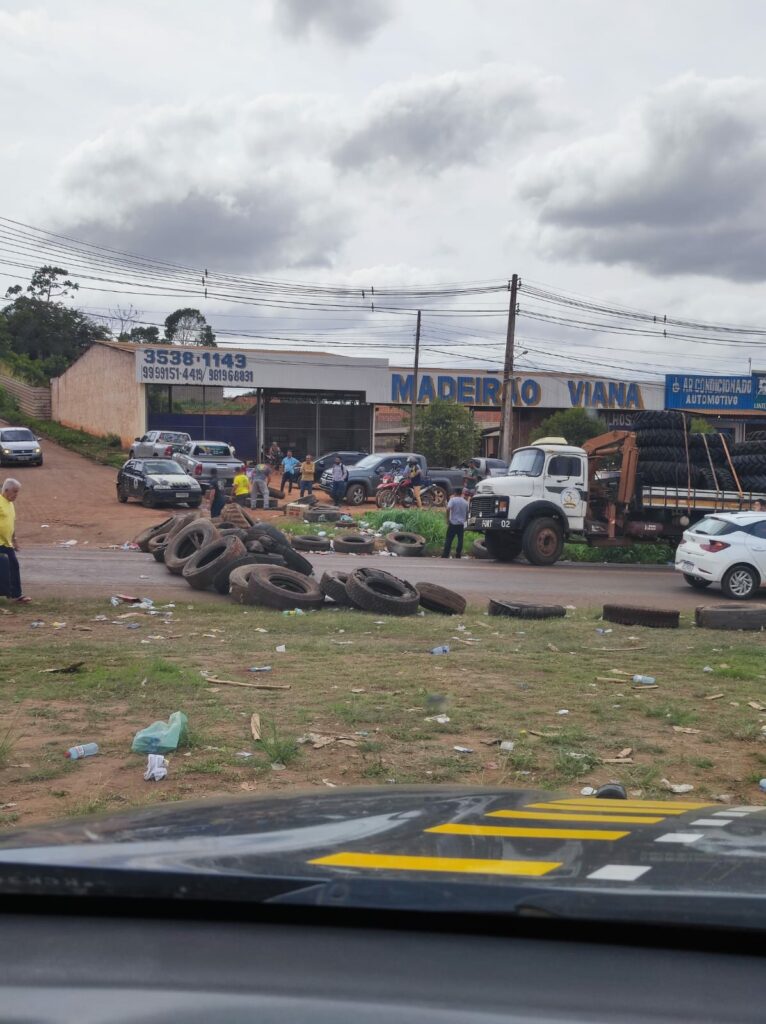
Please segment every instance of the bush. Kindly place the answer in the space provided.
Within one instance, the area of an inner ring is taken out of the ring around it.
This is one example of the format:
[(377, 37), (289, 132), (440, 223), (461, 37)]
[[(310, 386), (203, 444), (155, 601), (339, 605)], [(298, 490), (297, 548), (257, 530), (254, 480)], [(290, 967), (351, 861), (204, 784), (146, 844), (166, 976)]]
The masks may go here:
[(563, 558), (569, 561), (595, 563), (648, 564), (663, 564), (674, 561), (675, 555), (675, 547), (666, 544), (644, 543), (615, 547), (592, 547), (582, 543), (566, 543), (564, 547)]
[[(377, 530), (381, 529), (383, 523), (389, 521), (399, 523), (403, 530), (419, 534), (426, 539), (428, 553), (439, 553), (444, 545), (447, 524), (445, 511), (406, 509), (372, 510), (360, 517)], [(468, 550), (475, 539), (479, 539), (481, 535), (472, 531), (467, 531), (464, 540), (464, 553)]]

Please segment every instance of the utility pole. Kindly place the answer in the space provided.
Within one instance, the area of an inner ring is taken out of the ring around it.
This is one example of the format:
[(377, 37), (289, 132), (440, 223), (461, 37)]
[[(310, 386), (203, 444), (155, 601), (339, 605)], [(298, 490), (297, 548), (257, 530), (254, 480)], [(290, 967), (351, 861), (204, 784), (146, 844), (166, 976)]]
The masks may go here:
[(418, 389), (419, 352), (421, 328), (421, 310), (417, 310), (417, 316), (415, 342), (414, 367), (413, 378), (413, 387), (411, 409), (411, 417), (409, 437), (409, 448), (412, 453), (415, 449), (415, 422), (417, 405)]
[(502, 392), (501, 418), (498, 457), (506, 462), (510, 462), (513, 449), (513, 385), (515, 330), (517, 303), (518, 275), (514, 273), (510, 283), (510, 297), (507, 330)]

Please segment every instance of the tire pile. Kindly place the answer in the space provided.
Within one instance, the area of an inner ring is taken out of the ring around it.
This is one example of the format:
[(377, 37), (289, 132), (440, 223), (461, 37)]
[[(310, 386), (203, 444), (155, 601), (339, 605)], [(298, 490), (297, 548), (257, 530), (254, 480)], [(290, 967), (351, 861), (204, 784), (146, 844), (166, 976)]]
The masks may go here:
[[(461, 595), (442, 587), (427, 583), (412, 584), (385, 571), (372, 568), (361, 568), (348, 572), (325, 572), (320, 581), (313, 579), (313, 566), (280, 530), (270, 524), (257, 522), (247, 516), (248, 526), (205, 519), (197, 511), (176, 515), (140, 533), (134, 541), (142, 551), (150, 553), (172, 573), (183, 577), (193, 589), (214, 590), (223, 596), (230, 595), (235, 602), (262, 606), (283, 611), (320, 609), (327, 602), (338, 606), (351, 607), (378, 614), (405, 616), (416, 614), (420, 607), (446, 614), (463, 614), (467, 603)], [(358, 551), (362, 545), (347, 537), (348, 551)], [(302, 550), (317, 550), (311, 546)]]
[[(685, 433), (683, 414), (669, 411), (646, 411), (635, 414), (633, 427), (639, 452), (638, 469), (640, 481), (643, 485), (684, 489), (688, 487), (710, 490), (737, 490), (736, 483), (727, 459), (721, 434)], [(752, 434), (748, 441), (739, 444), (729, 445), (729, 452), (743, 491), (766, 492), (766, 431)]]

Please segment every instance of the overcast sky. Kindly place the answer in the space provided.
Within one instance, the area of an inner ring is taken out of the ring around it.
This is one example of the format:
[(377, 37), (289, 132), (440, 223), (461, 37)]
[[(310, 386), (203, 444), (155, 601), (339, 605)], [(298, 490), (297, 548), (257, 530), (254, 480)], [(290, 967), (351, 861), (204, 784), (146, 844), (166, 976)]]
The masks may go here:
[[(0, 2), (0, 215), (133, 252), (236, 273), (331, 283), (425, 283), (508, 278), (515, 270), (526, 280), (624, 305), (708, 320), (766, 325), (766, 67), (763, 56), (766, 5), (758, 0), (639, 0), (228, 0), (216, 5), (195, 0)], [(588, 336), (520, 322), (521, 337), (544, 338), (553, 352), (588, 342), (620, 365), (746, 373), (748, 356), (765, 368), (756, 348), (695, 347)], [(232, 308), (199, 302), (213, 324), (248, 327), (263, 321), (234, 317)], [(139, 298), (146, 319), (162, 319), (174, 304)], [(103, 311), (113, 297), (82, 291), (79, 303)], [(557, 358), (528, 356), (527, 365), (556, 365)], [(486, 321), (480, 330), (502, 335), (503, 323)], [(0, 289), (15, 282), (0, 271)], [(447, 361), (433, 350), (426, 361)]]

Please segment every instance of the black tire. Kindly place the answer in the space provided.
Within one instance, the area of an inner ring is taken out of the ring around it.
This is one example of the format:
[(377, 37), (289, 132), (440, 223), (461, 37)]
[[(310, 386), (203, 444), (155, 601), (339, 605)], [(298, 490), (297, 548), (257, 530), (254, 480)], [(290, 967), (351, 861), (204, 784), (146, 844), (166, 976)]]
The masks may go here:
[(284, 561), (280, 556), (268, 555), (247, 554), (224, 566), (216, 576), (213, 582), (213, 587), (218, 593), (225, 595), (229, 593), (230, 577), (234, 569), (239, 567), (268, 564), (284, 566)]
[(117, 492), (117, 500), (121, 503), (128, 503), (128, 495), (120, 485), (118, 485), (116, 490)]
[(644, 461), (661, 462), (682, 464), (685, 468), (686, 460), (686, 454), (685, 449), (666, 446), (653, 446), (640, 449), (640, 459)]
[(272, 487), (268, 488), (269, 497), (278, 500), (283, 500), (285, 496), (283, 490)]
[(152, 509), (156, 507), (156, 501), (154, 495), (152, 491), (145, 491), (141, 499), (141, 503), (145, 508)]
[(515, 560), (522, 552), (522, 539), (515, 535), (505, 534), (501, 532), (485, 533), (484, 542), (488, 557), (501, 562), (509, 562)]
[(169, 532), (157, 534), (150, 539), (148, 545), (148, 552), (152, 554), (160, 548), (165, 548), (169, 541)]
[(684, 426), (683, 416), (680, 412), (666, 411), (640, 411), (632, 414), (633, 426), (634, 430), (638, 432), (644, 429), (683, 430)]
[(369, 554), (374, 553), (375, 543), (374, 539), (357, 534), (347, 534), (334, 539), (333, 544), (334, 550), (339, 553), (346, 553)]
[(732, 458), (732, 462), (738, 473), (743, 472), (748, 472), (761, 475), (766, 474), (766, 456), (758, 454), (746, 454), (744, 455), (737, 455)]
[(747, 441), (736, 444), (731, 447), (730, 451), (733, 456), (747, 454), (757, 454), (766, 455), (766, 441), (749, 439)]
[[(751, 493), (756, 493), (761, 494), (766, 493), (766, 475), (762, 476), (760, 475), (749, 474), (740, 476), (740, 481), (743, 491)], [(735, 489), (733, 485), (731, 489)]]
[(697, 627), (724, 630), (748, 630), (757, 631), (766, 629), (766, 605), (749, 606), (707, 605), (696, 608), (695, 620)]
[(346, 583), (347, 593), (355, 606), (364, 610), (380, 614), (403, 616), (415, 614), (418, 610), (420, 598), (417, 590), (409, 583), (381, 570), (361, 568), (349, 573)]
[(755, 596), (761, 584), (760, 575), (754, 567), (746, 563), (742, 563), (731, 567), (725, 572), (721, 580), (721, 590), (724, 595), (733, 600), (747, 600)]
[(225, 593), (229, 594), (234, 602), (240, 604), (253, 604), (254, 602), (250, 595), (249, 588), (249, 581), (252, 573), (256, 567), (254, 563), (243, 565), (239, 565), (232, 569), (231, 573), (226, 576), (227, 589)]
[(150, 539), (158, 534), (169, 532), (176, 518), (172, 516), (159, 523), (142, 531), (134, 537), (132, 543), (136, 544), (142, 552), (148, 553), (148, 544)]
[(291, 539), (291, 545), (297, 551), (306, 551), (310, 552), (317, 551), (328, 551), (331, 549), (330, 540), (326, 537), (319, 537), (315, 535), (294, 535)]
[(488, 606), (488, 614), (492, 616), (501, 616), (525, 619), (534, 619), (563, 618), (566, 614), (565, 608), (560, 605), (553, 605), (535, 604), (511, 601), (506, 602), (490, 599)]
[(450, 495), (447, 489), (439, 485), (432, 485), (433, 505), (435, 507), (444, 507), (449, 499)]
[(336, 522), (344, 514), (338, 509), (327, 506), (320, 506), (309, 510), (304, 513), (304, 522), (315, 524), (318, 523), (327, 523)]
[(193, 500), (187, 502), (187, 507), (190, 509), (198, 509), (201, 507), (202, 499), (201, 498)]
[(166, 545), (160, 545), (155, 548), (151, 553), (155, 561), (159, 563), (164, 563), (165, 553), (166, 549)]
[(473, 557), (479, 559), (492, 559), (493, 557), (488, 550), (486, 546), (486, 536), (485, 538), (474, 540), (470, 553)]
[(712, 490), (729, 490), (736, 489), (733, 476), (729, 470), (715, 467), (715, 476), (709, 467), (703, 467), (700, 473), (702, 487)]
[(707, 580), (696, 577), (690, 574), (683, 574), (683, 578), (688, 585), (694, 589), (701, 590), (705, 590), (710, 586), (712, 581)]
[(393, 488), (386, 488), (383, 490), (376, 492), (376, 498), (375, 498), (377, 507), (381, 509), (390, 509), (394, 508), (396, 503), (395, 492)]
[(261, 540), (246, 540), (245, 543), (246, 549), (249, 553), (258, 554), (266, 554), (266, 549)]
[(766, 431), (761, 431), (757, 430), (749, 433), (746, 440), (749, 442), (752, 441), (766, 441)]
[(417, 534), (406, 531), (393, 531), (385, 536), (385, 543), (388, 550), (397, 555), (406, 557), (411, 556), (421, 556), (425, 550), (426, 542), (425, 538)]
[(467, 602), (463, 596), (450, 589), (427, 582), (414, 584), (420, 596), (420, 605), (425, 609), (433, 612), (450, 615), (463, 615), (465, 611)]
[(288, 537), (279, 529), (268, 523), (263, 523), (255, 522), (248, 531), (248, 539), (259, 539), (259, 537), (264, 535), (269, 537), (274, 541), (285, 545), (289, 544)]
[(545, 566), (554, 564), (561, 556), (564, 543), (564, 534), (560, 523), (555, 519), (547, 517), (540, 517), (531, 521), (525, 528), (522, 538), (522, 550), (526, 559), (533, 565)]
[(185, 566), (189, 559), (201, 549), (219, 538), (220, 534), (217, 527), (209, 520), (200, 519), (199, 521), (189, 523), (174, 535), (169, 536), (165, 558), (165, 564), (168, 571), (175, 575), (182, 575)]
[(193, 554), (184, 566), (182, 574), (187, 583), (194, 589), (201, 590), (207, 589), (212, 586), (217, 574), (227, 565), (245, 555), (246, 551), (243, 543), (238, 537), (225, 537), (213, 541)]
[(346, 504), (358, 507), (364, 504), (367, 499), (367, 492), (363, 485), (354, 483), (348, 486), (346, 492), (344, 500)]
[(184, 528), (191, 523), (198, 521), (201, 517), (200, 512), (193, 512), (192, 511), (179, 513), (173, 516), (172, 523), (169, 530), (170, 538), (174, 537)]
[(287, 567), (308, 577), (313, 575), (313, 567), (310, 561), (288, 544), (284, 545), (275, 544), (272, 553), (280, 555), (284, 560)]
[(684, 433), (682, 430), (662, 429), (647, 429), (639, 432), (636, 436), (637, 443), (642, 453), (645, 448), (657, 446), (670, 446), (676, 448), (684, 448)]
[(346, 607), (354, 607), (353, 602), (347, 592), (346, 585), (348, 574), (343, 572), (330, 571), (323, 574), (319, 584), (321, 590), (324, 595), (332, 600), (335, 605)]
[(602, 615), (603, 620), (629, 626), (643, 626), (653, 628), (679, 628), (680, 612), (676, 610), (666, 610), (610, 604), (605, 604), (603, 608)]
[(324, 602), (324, 596), (316, 580), (310, 579), (303, 574), (290, 569), (271, 566), (256, 566), (250, 574), (248, 588), (249, 597), (253, 603), (280, 610), (291, 610), (295, 608), (308, 609), (319, 608)]
[(220, 536), (236, 536), (245, 543), (247, 539), (247, 531), (244, 529), (228, 523), (221, 523), (218, 527), (218, 529)]

